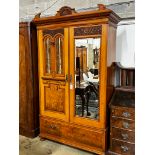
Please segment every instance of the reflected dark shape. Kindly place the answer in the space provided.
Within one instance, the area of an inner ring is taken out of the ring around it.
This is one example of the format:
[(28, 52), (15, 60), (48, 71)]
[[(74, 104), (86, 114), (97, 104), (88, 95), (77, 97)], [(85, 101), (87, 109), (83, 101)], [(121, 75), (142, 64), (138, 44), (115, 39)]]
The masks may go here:
[(80, 84), (80, 80), (81, 82), (80, 77), (80, 57), (76, 57), (76, 72), (77, 70), (76, 78), (76, 82), (79, 82), (79, 86)]
[(98, 75), (98, 69), (94, 69), (92, 68), (89, 70), (92, 74), (97, 75)]
[(98, 61), (99, 63), (99, 49), (95, 48), (94, 50), (93, 48), (93, 52), (94, 56), (93, 59), (93, 63), (95, 66)]
[(87, 86), (81, 86), (76, 88), (75, 90), (75, 94), (80, 96), (82, 100), (82, 115), (81, 115), (83, 118), (84, 114), (84, 107), (86, 104), (87, 116), (90, 116), (90, 114), (88, 110), (88, 105), (91, 94), (91, 93), (95, 93), (97, 99), (99, 95), (98, 92), (98, 90), (94, 85), (93, 83), (89, 82)]

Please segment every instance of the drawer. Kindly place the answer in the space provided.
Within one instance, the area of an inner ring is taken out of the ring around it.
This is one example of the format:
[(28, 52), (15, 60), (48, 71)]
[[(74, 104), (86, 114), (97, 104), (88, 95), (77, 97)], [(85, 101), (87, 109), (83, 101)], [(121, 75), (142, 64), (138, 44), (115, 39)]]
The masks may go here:
[(131, 143), (123, 142), (118, 140), (112, 139), (111, 151), (118, 153), (122, 155), (135, 155), (135, 145)]
[(135, 143), (135, 132), (122, 129), (116, 128), (112, 128), (111, 131), (112, 129), (111, 134), (112, 138), (113, 138), (125, 141)]
[(40, 132), (43, 133), (49, 134), (53, 136), (60, 137), (62, 135), (61, 130), (61, 124), (59, 123), (53, 122), (55, 121), (50, 121), (45, 119), (41, 119), (40, 122)]
[(135, 109), (133, 108), (119, 107), (113, 107), (111, 111), (111, 115), (114, 116), (125, 118), (135, 120)]
[(112, 117), (111, 122), (112, 127), (125, 128), (123, 129), (134, 130), (135, 128), (135, 121), (126, 119), (124, 119), (116, 117)]
[[(41, 118), (40, 121), (40, 132), (42, 136), (43, 137), (48, 138), (52, 140), (54, 139), (59, 141), (61, 138), (62, 142), (63, 140), (71, 142), (71, 143), (80, 144), (94, 148), (105, 149), (105, 142), (106, 140), (102, 137), (104, 137), (105, 131), (99, 130), (100, 131), (94, 129), (94, 130), (76, 125), (72, 125), (66, 122), (57, 121), (52, 119), (46, 118)], [(52, 138), (49, 138), (50, 137)]]
[(72, 135), (72, 140), (77, 142), (92, 146), (102, 148), (103, 144), (104, 140), (103, 142), (104, 133), (102, 132), (97, 132), (96, 130), (96, 133), (93, 129), (93, 131), (85, 128), (81, 128), (77, 127), (73, 126), (75, 127), (71, 127), (72, 133), (71, 131)]

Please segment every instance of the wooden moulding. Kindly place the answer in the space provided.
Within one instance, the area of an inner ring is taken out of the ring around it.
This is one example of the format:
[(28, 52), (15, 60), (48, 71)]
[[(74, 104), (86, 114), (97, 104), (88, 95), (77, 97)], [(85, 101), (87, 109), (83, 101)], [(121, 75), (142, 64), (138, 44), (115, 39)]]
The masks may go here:
[(77, 13), (75, 10), (67, 6), (65, 6), (61, 8), (60, 9), (55, 16), (45, 17), (40, 18), (40, 13), (36, 15), (34, 19), (33, 20), (34, 23), (38, 26), (44, 25), (55, 24), (69, 21), (70, 22), (74, 21), (73, 22), (81, 20), (88, 20), (88, 18), (91, 19), (97, 19), (108, 18), (111, 23), (117, 24), (121, 19), (120, 17), (111, 10), (106, 8), (104, 5), (100, 4), (98, 4), (98, 10), (82, 12)]
[(30, 23), (28, 22), (20, 22), (19, 24), (19, 28), (23, 28), (30, 27)]

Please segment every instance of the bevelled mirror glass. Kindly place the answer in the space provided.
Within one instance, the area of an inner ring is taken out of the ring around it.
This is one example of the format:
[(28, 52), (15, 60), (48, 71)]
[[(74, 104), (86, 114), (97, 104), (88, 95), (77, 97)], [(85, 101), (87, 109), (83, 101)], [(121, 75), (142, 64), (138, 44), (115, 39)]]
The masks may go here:
[(51, 61), (51, 49), (50, 38), (47, 37), (44, 41), (45, 52), (46, 62), (45, 68), (46, 72), (46, 73), (50, 74), (51, 72), (51, 68), (50, 70), (51, 66), (51, 63), (50, 65)]
[(61, 37), (57, 37), (55, 41), (56, 47), (56, 68), (57, 74), (62, 74), (63, 72), (63, 47), (62, 43), (63, 45), (62, 38)]
[(99, 70), (100, 50), (100, 38), (86, 38), (82, 39), (75, 39), (75, 115), (79, 117), (82, 117), (97, 120), (99, 119)]

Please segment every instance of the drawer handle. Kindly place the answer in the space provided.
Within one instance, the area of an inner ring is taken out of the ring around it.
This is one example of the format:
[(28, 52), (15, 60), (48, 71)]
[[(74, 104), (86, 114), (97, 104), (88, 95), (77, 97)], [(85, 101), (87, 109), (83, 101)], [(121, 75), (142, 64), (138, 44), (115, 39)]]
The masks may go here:
[(128, 112), (123, 112), (122, 116), (126, 117), (130, 117), (132, 115)]
[(127, 122), (123, 122), (123, 127), (125, 128), (129, 128), (129, 123)]
[(124, 140), (128, 139), (128, 134), (121, 134)]
[(121, 146), (121, 149), (125, 152), (127, 152), (128, 151), (128, 147), (126, 146)]
[(56, 129), (58, 128), (54, 125), (50, 125), (49, 128), (57, 130)]

